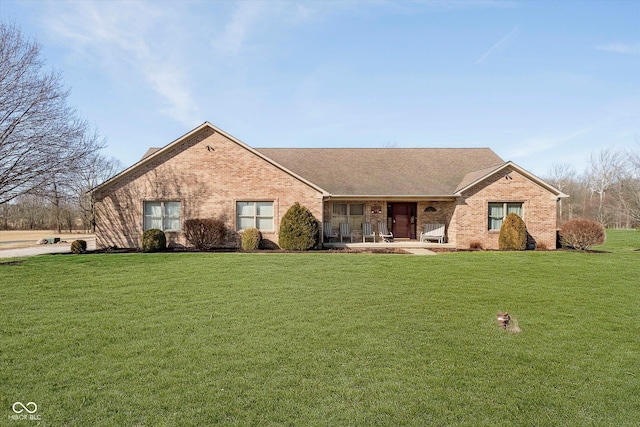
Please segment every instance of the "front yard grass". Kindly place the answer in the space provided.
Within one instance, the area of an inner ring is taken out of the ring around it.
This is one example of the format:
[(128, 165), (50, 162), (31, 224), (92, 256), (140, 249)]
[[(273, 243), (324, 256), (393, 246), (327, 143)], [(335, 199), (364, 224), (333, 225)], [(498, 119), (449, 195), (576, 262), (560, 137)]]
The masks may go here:
[[(640, 253), (629, 250), (640, 247), (639, 233), (607, 242), (609, 253), (543, 252), (465, 252), (426, 257), (403, 255), (316, 253), (292, 254), (143, 254), (38, 256), (17, 264), (0, 265), (0, 425), (35, 425), (34, 421), (11, 420), (13, 402), (36, 402), (42, 425), (173, 426), (230, 425), (445, 425), (636, 426), (640, 417), (640, 303)], [(521, 333), (499, 330), (495, 317), (503, 309), (517, 319)]]

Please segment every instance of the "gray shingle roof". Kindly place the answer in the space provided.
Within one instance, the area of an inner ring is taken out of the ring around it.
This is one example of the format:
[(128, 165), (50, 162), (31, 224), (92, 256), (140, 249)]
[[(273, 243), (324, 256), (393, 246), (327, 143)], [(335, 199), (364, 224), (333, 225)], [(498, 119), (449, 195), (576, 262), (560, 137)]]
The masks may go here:
[(257, 151), (314, 184), (334, 195), (349, 196), (450, 196), (467, 181), (477, 174), (492, 168), (497, 168), (505, 162), (489, 148), (413, 148), (409, 149), (393, 148), (368, 149), (358, 148), (253, 148)]

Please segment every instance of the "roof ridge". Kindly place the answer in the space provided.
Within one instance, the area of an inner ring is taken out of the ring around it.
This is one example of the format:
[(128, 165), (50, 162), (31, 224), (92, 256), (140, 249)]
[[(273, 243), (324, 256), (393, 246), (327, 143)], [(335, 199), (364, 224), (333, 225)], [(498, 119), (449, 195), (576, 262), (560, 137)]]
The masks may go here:
[(269, 150), (294, 150), (292, 149), (299, 150), (477, 150), (493, 150), (489, 147), (252, 147), (256, 150), (266, 149)]

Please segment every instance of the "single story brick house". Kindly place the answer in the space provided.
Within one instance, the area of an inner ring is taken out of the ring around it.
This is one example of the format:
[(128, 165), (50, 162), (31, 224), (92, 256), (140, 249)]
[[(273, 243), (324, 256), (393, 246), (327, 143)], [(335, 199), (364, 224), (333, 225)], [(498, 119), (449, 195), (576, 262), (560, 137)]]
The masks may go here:
[(336, 231), (341, 223), (348, 222), (355, 233), (361, 232), (362, 222), (373, 223), (386, 222), (396, 239), (416, 239), (426, 223), (446, 224), (446, 242), (458, 248), (468, 248), (476, 241), (486, 248), (497, 248), (499, 227), (507, 213), (516, 212), (524, 219), (529, 232), (539, 245), (555, 249), (558, 199), (568, 196), (512, 162), (503, 160), (488, 148), (388, 148), (370, 149), (348, 148), (253, 148), (206, 122), (162, 148), (149, 150), (140, 161), (92, 190), (95, 206), (97, 247), (138, 247), (144, 229), (159, 228), (166, 232), (170, 245), (187, 245), (180, 229), (185, 219), (222, 217), (230, 229), (240, 232), (247, 227), (259, 227), (264, 238), (277, 243), (280, 220), (292, 204), (298, 202), (307, 207), (321, 223), (330, 223)]

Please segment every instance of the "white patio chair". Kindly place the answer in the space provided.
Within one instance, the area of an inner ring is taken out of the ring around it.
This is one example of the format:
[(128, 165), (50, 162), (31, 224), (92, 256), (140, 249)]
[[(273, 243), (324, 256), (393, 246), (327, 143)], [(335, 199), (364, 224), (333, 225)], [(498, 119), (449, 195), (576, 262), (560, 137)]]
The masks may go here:
[(325, 239), (326, 242), (328, 242), (332, 239), (338, 238), (338, 233), (332, 229), (332, 226), (330, 222), (324, 222), (323, 225), (323, 232)]
[(385, 242), (389, 242), (393, 241), (393, 233), (388, 231), (387, 224), (386, 222), (378, 222), (378, 233), (383, 241)]
[(353, 236), (351, 232), (349, 223), (340, 223), (340, 241), (342, 242), (344, 237), (349, 237), (352, 243), (353, 241)]
[(362, 225), (363, 243), (366, 242), (367, 237), (368, 238), (372, 238), (374, 243), (376, 242), (375, 234), (373, 230), (373, 225), (370, 223), (363, 223)]

